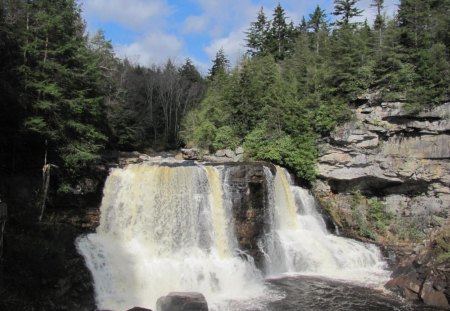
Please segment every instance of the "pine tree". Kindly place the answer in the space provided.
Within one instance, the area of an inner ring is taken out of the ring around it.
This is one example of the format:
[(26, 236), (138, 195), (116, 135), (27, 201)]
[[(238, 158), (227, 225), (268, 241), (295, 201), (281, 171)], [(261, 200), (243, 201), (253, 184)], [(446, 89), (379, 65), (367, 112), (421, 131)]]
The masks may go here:
[(354, 17), (360, 16), (363, 11), (357, 8), (356, 5), (359, 1), (360, 0), (334, 0), (335, 5), (334, 6), (334, 10), (333, 15), (340, 16), (341, 16), (341, 19), (336, 21), (336, 25), (341, 26), (346, 26), (350, 24), (350, 19)]
[(408, 48), (414, 48), (417, 54), (419, 48), (425, 47), (426, 48), (431, 46), (431, 40), (432, 34), (429, 27), (434, 23), (431, 22), (432, 18), (431, 6), (432, 0), (402, 0), (399, 5), (398, 16), (399, 25), (402, 33), (401, 36), (401, 43)]
[(328, 30), (327, 19), (326, 21), (327, 16), (324, 10), (322, 10), (318, 5), (315, 10), (312, 14), (309, 15), (308, 27), (313, 30), (313, 31), (315, 35), (315, 48), (316, 54), (319, 54), (320, 50), (320, 37), (323, 32)]
[(99, 152), (103, 147), (107, 139), (102, 132), (102, 120), (101, 116), (103, 107), (102, 95), (97, 87), (99, 82), (98, 68), (93, 62), (94, 57), (88, 48), (86, 39), (83, 35), (84, 27), (77, 4), (74, 0), (42, 0), (29, 2), (25, 42), (23, 46), (24, 63), (21, 69), (24, 75), (26, 98), (31, 114), (25, 123), (27, 128), (38, 135), (48, 152), (47, 161), (60, 165), (69, 178), (74, 177), (89, 165), (99, 159)]
[(193, 83), (201, 82), (202, 80), (201, 74), (199, 73), (197, 69), (193, 64), (190, 58), (187, 58), (182, 66), (179, 70), (179, 74), (188, 81), (192, 82)]
[(304, 16), (303, 15), (300, 23), (297, 28), (297, 32), (301, 34), (304, 33), (306, 33), (308, 28), (308, 25)]
[(292, 52), (292, 48), (294, 40), (295, 34), (294, 28), (292, 23), (287, 23), (284, 9), (279, 3), (275, 9), (274, 8), (273, 18), (269, 32), (268, 42), (270, 52), (274, 57), (276, 61), (282, 60), (288, 55)]
[(377, 12), (374, 23), (374, 28), (378, 33), (378, 40), (377, 45), (378, 49), (378, 53), (380, 53), (382, 45), (383, 45), (383, 30), (385, 27), (385, 19), (382, 11), (384, 7), (384, 0), (372, 0), (371, 8), (372, 7), (376, 8)]
[(214, 61), (213, 59), (213, 64), (210, 70), (209, 69), (209, 74), (208, 79), (212, 80), (217, 76), (224, 74), (228, 70), (229, 66), (229, 61), (225, 55), (223, 48), (221, 48), (216, 54)]
[(249, 30), (246, 33), (247, 38), (246, 38), (248, 50), (247, 53), (253, 56), (257, 55), (260, 56), (266, 55), (268, 52), (268, 32), (270, 24), (265, 15), (262, 6), (258, 13), (256, 21), (251, 23)]

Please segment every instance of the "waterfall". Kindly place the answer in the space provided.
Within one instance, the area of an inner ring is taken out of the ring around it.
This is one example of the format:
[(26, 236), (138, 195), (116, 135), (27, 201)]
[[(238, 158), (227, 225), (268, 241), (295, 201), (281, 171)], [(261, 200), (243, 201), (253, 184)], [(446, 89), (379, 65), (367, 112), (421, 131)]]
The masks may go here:
[(172, 291), (195, 291), (202, 292), (211, 304), (225, 300), (238, 300), (261, 296), (263, 289), (261, 273), (251, 263), (233, 255), (232, 246), (237, 244), (231, 239), (233, 230), (228, 228), (226, 216), (222, 203), (222, 193), (220, 175), (216, 168), (195, 166), (131, 165), (124, 169), (114, 169), (106, 181), (102, 204), (100, 225), (96, 233), (82, 237), (77, 242), (77, 246), (94, 278), (97, 304), (100, 309), (121, 311), (136, 306), (154, 307), (158, 298)]
[[(263, 273), (256, 268), (251, 257), (239, 250), (233, 220), (233, 198), (229, 186), (229, 176), (223, 173), (223, 168), (182, 162), (178, 163), (145, 163), (112, 170), (105, 184), (101, 210), (100, 225), (95, 233), (80, 237), (77, 241), (77, 246), (93, 276), (98, 308), (119, 311), (138, 306), (154, 308), (158, 298), (172, 291), (195, 291), (203, 293), (214, 310), (229, 310), (221, 307), (228, 301), (239, 301), (271, 296), (264, 285)], [(265, 223), (269, 225), (264, 234), (257, 243), (265, 257), (265, 274), (270, 276), (290, 273), (311, 274), (376, 284), (386, 275), (379, 251), (375, 246), (335, 236), (327, 232), (323, 219), (317, 211), (313, 197), (304, 189), (293, 185), (285, 169), (277, 168), (276, 175), (264, 166), (266, 187)]]
[[(264, 244), (267, 249), (267, 274), (274, 275), (282, 273), (293, 274), (297, 273), (315, 275), (362, 282), (366, 284), (380, 284), (388, 278), (388, 272), (384, 268), (385, 264), (378, 248), (373, 245), (333, 235), (328, 232), (323, 219), (317, 210), (314, 198), (307, 190), (293, 185), (289, 175), (284, 168), (277, 167), (277, 172), (274, 178), (274, 186), (268, 191), (274, 191), (269, 196), (269, 207), (272, 211), (271, 230), (268, 234)], [(266, 175), (271, 175), (270, 171), (266, 169)]]

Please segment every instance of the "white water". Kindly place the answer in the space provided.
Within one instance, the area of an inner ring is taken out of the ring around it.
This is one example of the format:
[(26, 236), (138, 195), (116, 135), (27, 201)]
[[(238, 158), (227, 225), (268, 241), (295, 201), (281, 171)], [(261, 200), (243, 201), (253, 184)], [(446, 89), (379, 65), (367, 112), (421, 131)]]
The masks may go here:
[[(326, 228), (325, 222), (317, 210), (314, 198), (307, 190), (293, 185), (288, 174), (284, 169), (277, 167), (277, 172), (273, 182), (272, 192), (269, 196), (269, 205), (272, 210), (273, 223), (271, 231), (267, 239), (267, 254), (266, 258), (267, 264), (266, 270), (269, 275), (276, 275), (282, 273), (293, 274), (297, 273), (315, 275), (346, 280), (357, 281), (364, 284), (378, 285), (388, 280), (389, 272), (384, 269), (385, 265), (379, 250), (376, 246), (337, 236), (329, 233)], [(271, 175), (270, 171), (266, 169), (266, 176)]]
[(226, 300), (240, 300), (259, 296), (263, 294), (262, 276), (252, 263), (233, 255), (230, 246), (237, 244), (230, 239), (229, 217), (223, 208), (221, 184), (217, 170), (212, 167), (189, 166), (172, 168), (167, 166), (133, 165), (123, 169), (114, 169), (107, 180), (102, 203), (100, 225), (96, 233), (79, 239), (78, 248), (93, 275), (98, 308), (121, 311), (137, 306), (154, 308), (158, 298), (172, 291), (197, 291), (203, 293), (211, 305), (219, 304)]
[[(178, 166), (174, 167), (144, 164), (113, 170), (106, 182), (102, 204), (100, 225), (96, 233), (81, 237), (77, 242), (77, 246), (94, 278), (97, 303), (98, 308), (120, 311), (136, 306), (154, 308), (158, 298), (172, 291), (196, 291), (204, 294), (212, 310), (228, 310), (227, 300), (247, 300), (269, 295), (264, 287), (261, 272), (255, 268), (252, 260), (246, 260), (238, 250), (231, 213), (231, 194), (228, 190), (228, 175), (222, 176), (216, 168), (208, 166)], [(381, 284), (387, 276), (377, 247), (329, 234), (310, 194), (304, 189), (292, 186), (288, 174), (278, 167), (275, 177), (266, 169), (270, 230), (259, 244), (266, 257), (266, 273), (271, 276), (286, 273), (312, 274), (361, 282), (365, 284)]]

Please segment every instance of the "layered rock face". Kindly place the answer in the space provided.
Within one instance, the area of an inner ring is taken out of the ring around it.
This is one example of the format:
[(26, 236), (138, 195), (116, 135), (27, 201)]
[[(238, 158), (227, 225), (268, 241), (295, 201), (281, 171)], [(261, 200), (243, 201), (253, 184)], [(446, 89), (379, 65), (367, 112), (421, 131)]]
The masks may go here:
[(431, 237), (435, 231), (441, 231), (444, 237), (450, 236), (450, 106), (450, 102), (428, 111), (417, 114), (408, 113), (403, 103), (385, 103), (377, 104), (368, 99), (365, 104), (356, 109), (354, 120), (337, 129), (322, 147), (318, 168), (319, 172), (319, 180), (314, 186), (315, 195), (325, 203), (331, 202), (336, 211), (342, 211), (348, 215), (354, 213), (358, 206), (352, 206), (356, 191), (368, 197), (376, 196), (393, 215), (397, 220), (397, 224), (413, 224), (427, 240), (400, 258), (392, 276), (393, 280), (386, 285), (408, 299), (419, 299), (430, 305), (445, 309), (450, 309), (450, 278), (449, 274), (450, 258), (437, 259), (436, 242)]
[(384, 103), (374, 106), (369, 102), (356, 109), (355, 119), (341, 127), (332, 135), (328, 143), (324, 146), (319, 162), (319, 176), (322, 181), (316, 185), (316, 192), (348, 193), (355, 190), (371, 195), (383, 196), (387, 206), (399, 215), (421, 218), (422, 223), (427, 220), (427, 226), (434, 226), (433, 221), (445, 221), (450, 215), (450, 130), (450, 102), (427, 112), (413, 114), (406, 112), (403, 103)]

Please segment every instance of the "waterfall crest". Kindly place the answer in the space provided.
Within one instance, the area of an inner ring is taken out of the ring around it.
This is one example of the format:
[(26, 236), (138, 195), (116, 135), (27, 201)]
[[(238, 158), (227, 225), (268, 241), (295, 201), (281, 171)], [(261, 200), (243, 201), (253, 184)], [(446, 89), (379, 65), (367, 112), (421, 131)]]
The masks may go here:
[[(77, 241), (77, 246), (93, 276), (98, 308), (119, 311), (136, 306), (154, 307), (158, 298), (172, 291), (195, 291), (203, 293), (214, 310), (230, 310), (222, 307), (228, 302), (269, 297), (264, 285), (263, 273), (256, 268), (252, 258), (239, 250), (234, 226), (232, 193), (228, 184), (230, 176), (223, 167), (181, 163), (175, 165), (146, 163), (137, 165), (130, 165), (123, 169), (113, 169), (105, 184), (102, 204), (100, 225), (95, 233), (80, 237)], [(267, 192), (264, 209), (266, 232), (256, 241), (265, 257), (266, 267), (265, 274), (270, 276), (291, 273), (311, 274), (375, 284), (380, 284), (386, 275), (379, 251), (375, 246), (335, 236), (327, 232), (325, 224), (315, 205), (314, 198), (304, 189), (293, 185), (287, 172), (278, 167), (275, 175), (264, 166)]]

